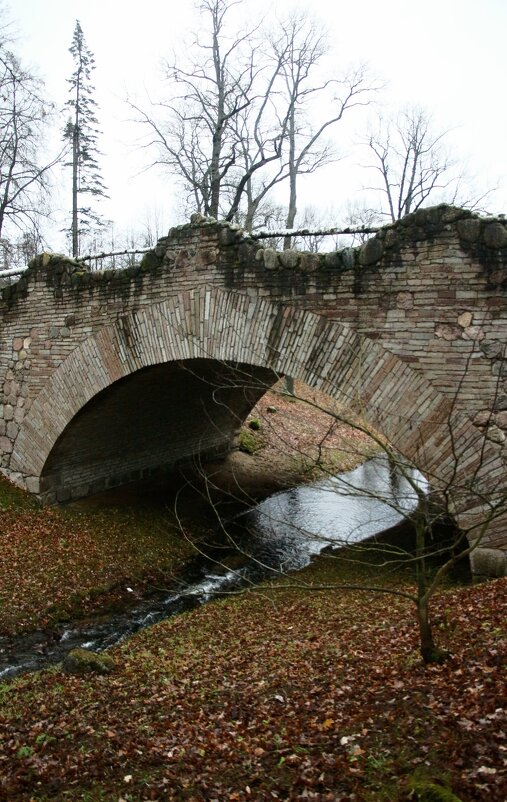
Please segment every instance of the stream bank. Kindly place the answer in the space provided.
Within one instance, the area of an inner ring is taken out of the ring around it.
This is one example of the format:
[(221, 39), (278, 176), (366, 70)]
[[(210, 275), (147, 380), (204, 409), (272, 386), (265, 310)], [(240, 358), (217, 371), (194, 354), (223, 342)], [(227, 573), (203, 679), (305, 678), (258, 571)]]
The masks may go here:
[[(266, 581), (299, 582), (298, 573), (323, 551), (345, 563), (349, 558), (354, 565), (360, 562), (373, 567), (391, 558), (398, 571), (413, 561), (407, 546), (414, 534), (410, 531), (409, 516), (419, 502), (413, 483), (424, 489), (426, 480), (412, 467), (411, 476), (395, 471), (384, 455), (379, 455), (350, 471), (273, 494), (246, 509), (242, 499), (225, 496), (226, 507), (222, 506), (220, 498), (205, 507), (204, 513), (216, 515), (215, 525), (210, 527), (207, 538), (193, 541), (195, 555), (171, 576), (161, 579), (159, 588), (140, 593), (130, 587), (126, 588), (131, 595), (122, 609), (53, 628), (49, 631), (8, 638), (0, 638), (0, 680), (62, 661), (73, 648), (101, 651), (162, 620), (193, 609), (218, 597), (253, 590)], [(184, 518), (186, 502), (192, 504), (194, 517), (202, 497), (188, 483), (175, 499), (174, 510), (184, 534), (187, 525)], [(190, 526), (192, 536), (203, 529), (203, 520), (198, 520), (200, 529)], [(395, 537), (400, 545), (394, 547)]]
[[(308, 397), (310, 403), (282, 395), (276, 389), (265, 394), (245, 423), (244, 431), (253, 434), (258, 446), (253, 454), (235, 450), (223, 463), (207, 466), (207, 480), (197, 471), (168, 475), (162, 483), (135, 483), (65, 507), (40, 509), (29, 496), (0, 478), (0, 542), (3, 550), (0, 565), (0, 635), (7, 636), (59, 629), (62, 625), (102, 613), (116, 612), (132, 603), (132, 599), (149, 594), (153, 588), (165, 587), (194, 553), (191, 540), (206, 540), (216, 525), (216, 511), (209, 508), (207, 493), (211, 482), (216, 488), (213, 498), (221, 514), (228, 515), (239, 504), (244, 507), (280, 489), (314, 480), (316, 444), (320, 443), (328, 466), (338, 471), (347, 470), (368, 456), (368, 443), (353, 430), (343, 426), (331, 426), (329, 416), (311, 404), (325, 405), (330, 399), (298, 384), (295, 390), (300, 398)], [(196, 492), (180, 492), (189, 479)], [(248, 424), (253, 420), (260, 420), (260, 429), (254, 432)], [(179, 512), (175, 514), (174, 502), (177, 497)]]

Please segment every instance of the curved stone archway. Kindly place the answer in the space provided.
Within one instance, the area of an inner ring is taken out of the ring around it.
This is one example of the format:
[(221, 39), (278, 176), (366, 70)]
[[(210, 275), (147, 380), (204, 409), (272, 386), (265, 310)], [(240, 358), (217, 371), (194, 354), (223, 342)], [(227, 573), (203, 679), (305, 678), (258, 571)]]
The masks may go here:
[[(234, 364), (249, 366), (255, 371), (264, 371), (262, 381), (287, 374), (323, 391), (341, 403), (361, 411), (366, 419), (437, 484), (458, 476), (461, 495), (468, 475), (477, 483), (487, 474), (489, 482), (504, 470), (497, 450), (483, 438), (454, 400), (438, 392), (425, 378), (375, 340), (356, 333), (351, 327), (308, 311), (216, 288), (203, 288), (189, 291), (118, 318), (113, 324), (105, 326), (76, 347), (55, 371), (31, 405), (15, 442), (11, 466), (35, 483), (40, 479), (61, 437), (86, 405), (109, 388), (149, 368), (193, 360), (211, 360), (219, 372)], [(189, 438), (188, 455), (195, 452), (195, 440)], [(234, 427), (228, 427), (227, 438), (232, 437)], [(242, 407), (241, 416), (249, 410)]]
[(145, 367), (114, 383), (91, 399), (73, 418), (59, 437), (43, 467), (40, 483), (40, 496), (43, 501), (65, 501), (95, 493), (158, 473), (162, 469), (171, 468), (190, 460), (199, 464), (207, 460), (224, 456), (236, 440), (245, 417), (276, 378), (269, 370), (243, 365), (231, 365), (207, 359), (191, 359)]
[[(0, 293), (0, 471), (15, 483), (39, 494), (41, 481), (59, 475), (64, 496), (79, 460), (89, 463), (90, 475), (98, 470), (90, 449), (79, 452), (97, 414), (105, 431), (105, 417), (128, 412), (131, 431), (135, 424), (135, 393), (143, 388), (154, 395), (154, 416), (162, 416), (172, 380), (179, 382), (172, 369), (187, 360), (203, 360), (218, 373), (239, 363), (256, 379), (288, 374), (318, 388), (359, 412), (441, 488), (452, 484), (455, 509), (466, 510), (468, 521), (475, 503), (478, 520), (491, 501), (507, 501), (507, 303), (507, 229), (504, 218), (481, 218), (467, 210), (443, 206), (421, 210), (383, 229), (359, 247), (328, 253), (276, 252), (228, 223), (203, 219), (172, 229), (140, 263), (121, 270), (88, 271), (81, 263), (56, 254), (43, 254), (33, 259), (23, 277)], [(486, 542), (507, 552), (507, 522), (500, 517), (488, 531)], [(154, 463), (175, 457), (157, 446), (155, 430), (144, 429), (155, 448)], [(226, 448), (238, 420), (218, 424), (225, 431), (220, 446)], [(205, 448), (205, 433), (192, 444), (180, 437), (183, 450)], [(141, 439), (130, 432), (131, 451), (141, 450)]]

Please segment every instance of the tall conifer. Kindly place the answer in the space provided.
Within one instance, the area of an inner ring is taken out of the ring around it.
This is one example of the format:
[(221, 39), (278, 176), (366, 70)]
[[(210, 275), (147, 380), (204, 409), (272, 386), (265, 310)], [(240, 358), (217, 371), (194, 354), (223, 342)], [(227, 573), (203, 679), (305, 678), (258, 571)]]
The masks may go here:
[(99, 151), (97, 145), (99, 132), (96, 114), (97, 104), (93, 97), (94, 87), (91, 82), (91, 74), (95, 66), (94, 56), (88, 47), (79, 21), (76, 21), (70, 52), (74, 60), (74, 71), (69, 81), (71, 96), (66, 105), (71, 111), (71, 115), (65, 127), (64, 138), (71, 146), (71, 159), (66, 166), (72, 167), (72, 217), (69, 231), (72, 242), (72, 256), (79, 256), (81, 235), (101, 226), (102, 221), (99, 215), (93, 211), (91, 205), (80, 201), (82, 196), (95, 198), (108, 197), (100, 172), (98, 161)]

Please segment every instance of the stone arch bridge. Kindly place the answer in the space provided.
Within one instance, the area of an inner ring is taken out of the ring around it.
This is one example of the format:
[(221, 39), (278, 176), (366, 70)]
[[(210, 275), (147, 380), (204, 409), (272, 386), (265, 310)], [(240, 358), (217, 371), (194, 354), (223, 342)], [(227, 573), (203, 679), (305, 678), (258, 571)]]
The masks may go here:
[(504, 350), (507, 339), (507, 227), (502, 218), (482, 218), (454, 207), (444, 206), (421, 210), (386, 228), (358, 247), (325, 254), (282, 252), (263, 247), (232, 225), (194, 216), (193, 223), (172, 229), (135, 268), (89, 272), (82, 264), (51, 253), (36, 257), (18, 282), (2, 289), (0, 363), (0, 469), (11, 480), (47, 502), (65, 501), (123, 483), (192, 457), (222, 454), (230, 449), (240, 425), (260, 395), (282, 374), (292, 375), (355, 408), (437, 484), (453, 495), (459, 521), (465, 526), (482, 518), (496, 505), (495, 517), (481, 545), (490, 549), (507, 550), (507, 514), (498, 516), (506, 499), (507, 363)]

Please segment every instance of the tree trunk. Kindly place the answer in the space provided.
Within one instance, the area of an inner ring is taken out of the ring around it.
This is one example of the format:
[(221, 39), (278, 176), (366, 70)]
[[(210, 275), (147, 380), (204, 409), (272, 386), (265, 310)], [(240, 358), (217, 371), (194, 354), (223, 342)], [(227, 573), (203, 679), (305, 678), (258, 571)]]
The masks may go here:
[[(289, 198), (288, 211), (286, 221), (286, 228), (290, 229), (294, 227), (297, 210), (297, 168), (295, 154), (295, 111), (292, 107), (289, 123)], [(283, 249), (286, 250), (290, 249), (292, 244), (292, 238), (286, 235), (283, 242)]]
[(426, 552), (426, 544), (428, 533), (429, 514), (427, 508), (427, 498), (420, 498), (415, 524), (416, 532), (416, 563), (417, 585), (417, 615), (419, 628), (420, 646), (421, 655), (425, 663), (442, 663), (448, 655), (435, 645), (429, 616), (429, 597), (427, 577)]
[(285, 374), (284, 381), (284, 393), (291, 396), (294, 396), (295, 392), (294, 382), (294, 378)]
[(448, 653), (436, 646), (433, 637), (431, 625), (429, 618), (428, 599), (425, 595), (424, 597), (418, 599), (417, 609), (420, 643), (420, 649), (423, 660), (425, 664), (436, 663), (440, 664), (448, 657)]
[(72, 171), (72, 222), (71, 226), (72, 238), (72, 254), (73, 258), (79, 257), (79, 243), (78, 220), (78, 172), (79, 150), (79, 131), (77, 121), (74, 125), (73, 136), (73, 148)]

